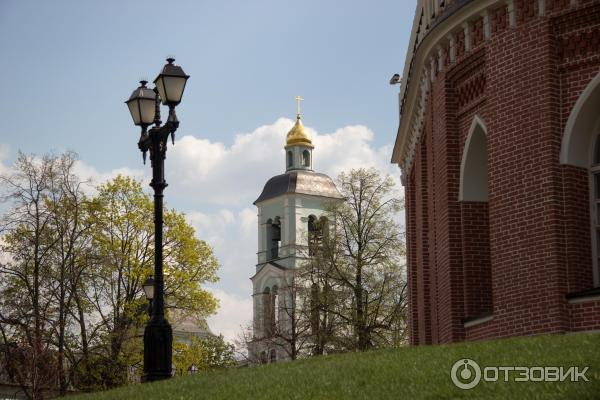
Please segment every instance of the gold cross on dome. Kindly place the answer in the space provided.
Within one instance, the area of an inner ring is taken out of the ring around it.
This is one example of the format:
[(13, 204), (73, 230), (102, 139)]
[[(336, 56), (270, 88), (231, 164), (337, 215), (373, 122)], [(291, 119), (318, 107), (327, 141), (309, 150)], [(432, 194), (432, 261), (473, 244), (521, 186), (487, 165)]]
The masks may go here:
[(304, 100), (302, 97), (298, 96), (295, 97), (296, 101), (297, 99), (298, 106), (297, 104), (298, 110), (298, 115), (300, 115), (300, 102)]

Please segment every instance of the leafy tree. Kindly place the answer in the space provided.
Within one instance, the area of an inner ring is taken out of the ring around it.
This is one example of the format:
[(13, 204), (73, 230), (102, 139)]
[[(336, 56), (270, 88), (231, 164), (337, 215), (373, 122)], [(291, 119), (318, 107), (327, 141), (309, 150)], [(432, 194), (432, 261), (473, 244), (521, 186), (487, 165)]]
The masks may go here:
[(338, 178), (338, 188), (347, 201), (334, 205), (331, 211), (335, 219), (337, 228), (334, 232), (337, 236), (328, 252), (334, 254), (341, 253), (340, 261), (332, 264), (334, 272), (331, 277), (350, 291), (350, 304), (336, 313), (352, 325), (355, 345), (358, 350), (365, 350), (374, 346), (393, 345), (396, 339), (403, 337), (406, 303), (406, 284), (404, 263), (405, 249), (397, 219), (403, 204), (394, 192), (394, 183), (391, 177), (383, 177), (374, 169), (361, 169), (340, 174)]
[[(110, 359), (124, 358), (129, 360), (123, 364), (131, 365), (140, 355), (134, 346), (125, 346), (126, 342), (132, 340), (147, 319), (146, 302), (142, 286), (146, 278), (152, 274), (154, 265), (154, 249), (153, 222), (148, 216), (153, 215), (153, 206), (150, 196), (144, 193), (139, 182), (127, 177), (120, 176), (98, 187), (97, 199), (100, 211), (96, 213), (93, 234), (93, 245), (98, 263), (92, 278), (92, 288), (89, 302), (94, 305), (95, 313), (99, 316), (105, 343), (108, 347), (105, 353)], [(167, 309), (174, 309), (197, 316), (208, 316), (216, 310), (216, 300), (212, 294), (201, 287), (204, 282), (215, 282), (218, 263), (209, 246), (205, 242), (195, 238), (195, 231), (185, 220), (184, 215), (170, 209), (164, 215), (164, 243), (165, 293), (167, 300)], [(135, 349), (129, 353), (124, 351), (128, 349)]]
[(304, 307), (310, 314), (312, 355), (398, 345), (405, 340), (406, 280), (404, 264), (405, 250), (397, 217), (403, 204), (394, 191), (394, 183), (391, 177), (383, 177), (374, 169), (356, 169), (338, 176), (338, 187), (345, 200), (341, 202), (332, 202), (326, 206), (326, 219), (322, 219), (308, 234), (307, 260), (295, 276), (296, 286), (310, 288), (310, 296), (304, 302)]
[[(127, 381), (129, 367), (141, 362), (141, 329), (147, 318), (147, 303), (141, 286), (153, 270), (153, 206), (150, 196), (144, 193), (139, 182), (120, 176), (98, 187), (96, 196), (86, 195), (87, 182), (81, 181), (74, 172), (77, 158), (73, 153), (35, 157), (20, 153), (12, 169), (0, 176), (0, 200), (9, 206), (0, 220), (0, 348), (9, 378), (19, 384), (28, 398), (41, 399), (51, 390), (65, 395), (69, 388), (76, 387), (85, 390), (117, 386)], [(216, 311), (216, 299), (200, 285), (216, 281), (218, 264), (209, 246), (203, 241), (196, 239), (194, 229), (185, 222), (184, 214), (168, 209), (165, 213), (165, 257), (167, 309), (203, 318)]]
[(56, 359), (53, 353), (53, 338), (55, 306), (53, 289), (49, 284), (52, 278), (52, 254), (56, 247), (59, 239), (51, 228), (53, 216), (49, 201), (60, 187), (59, 170), (60, 158), (51, 155), (38, 159), (20, 153), (12, 171), (0, 177), (2, 200), (11, 202), (12, 208), (2, 217), (0, 230), (3, 234), (0, 249), (2, 256), (0, 267), (0, 329), (8, 363), (7, 368), (29, 398), (42, 398), (46, 389), (52, 386), (56, 376)]
[(225, 342), (223, 336), (213, 336), (204, 338), (191, 337), (189, 343), (183, 342), (175, 342), (173, 346), (173, 360), (176, 370), (176, 375), (185, 375), (189, 373), (190, 369), (193, 365), (200, 371), (222, 368), (231, 367), (236, 365), (234, 345)]

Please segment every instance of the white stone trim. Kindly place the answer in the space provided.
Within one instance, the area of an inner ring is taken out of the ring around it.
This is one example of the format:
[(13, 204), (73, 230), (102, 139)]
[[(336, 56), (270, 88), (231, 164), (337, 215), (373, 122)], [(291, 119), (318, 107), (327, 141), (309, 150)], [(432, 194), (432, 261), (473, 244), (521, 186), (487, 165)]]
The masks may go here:
[(486, 10), (481, 14), (483, 22), (483, 27), (484, 39), (487, 40), (491, 39), (491, 24), (489, 12), (490, 11)]
[(483, 317), (472, 320), (464, 323), (464, 328), (468, 328), (482, 324), (493, 320), (494, 316), (492, 315), (488, 315)]
[(441, 73), (445, 72), (444, 71), (444, 49), (441, 45), (437, 47), (438, 67), (438, 71)]
[(456, 35), (452, 34), (448, 36), (449, 45), (450, 51), (449, 49), (450, 57), (450, 61), (451, 63), (455, 63), (456, 61), (456, 45), (455, 36)]
[(514, 0), (507, 0), (506, 2), (508, 15), (509, 25), (509, 27), (513, 29), (516, 28), (517, 24), (516, 17), (516, 11), (515, 7)]
[(465, 41), (465, 52), (470, 52), (472, 48), (471, 31), (471, 25), (468, 21), (463, 24), (463, 28)]

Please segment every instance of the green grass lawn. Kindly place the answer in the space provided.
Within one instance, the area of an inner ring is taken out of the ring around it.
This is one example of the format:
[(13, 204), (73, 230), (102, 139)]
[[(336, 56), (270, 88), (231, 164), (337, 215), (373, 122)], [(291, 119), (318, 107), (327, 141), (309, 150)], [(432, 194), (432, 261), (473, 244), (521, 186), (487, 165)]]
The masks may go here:
[[(299, 361), (248, 368), (239, 368), (199, 374), (195, 376), (173, 379), (166, 382), (129, 386), (106, 392), (77, 396), (76, 399), (138, 399), (143, 400), (166, 399), (423, 399), (487, 398), (502, 399), (600, 399), (600, 333), (530, 337), (435, 346), (414, 347), (322, 357)], [(481, 367), (492, 366), (590, 366), (586, 375), (590, 382), (522, 382), (508, 381), (488, 382), (483, 380), (472, 390), (457, 389), (451, 381), (450, 374), (453, 363), (464, 358), (474, 359)]]

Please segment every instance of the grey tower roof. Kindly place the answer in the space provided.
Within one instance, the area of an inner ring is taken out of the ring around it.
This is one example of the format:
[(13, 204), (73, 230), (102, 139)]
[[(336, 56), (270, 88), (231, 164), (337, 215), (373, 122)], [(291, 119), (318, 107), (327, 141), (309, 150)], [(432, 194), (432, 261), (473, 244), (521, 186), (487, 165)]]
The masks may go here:
[(275, 176), (268, 180), (264, 187), (262, 192), (254, 204), (289, 193), (295, 193), (311, 195), (339, 199), (343, 198), (331, 178), (325, 174), (302, 170), (293, 170), (280, 175)]

